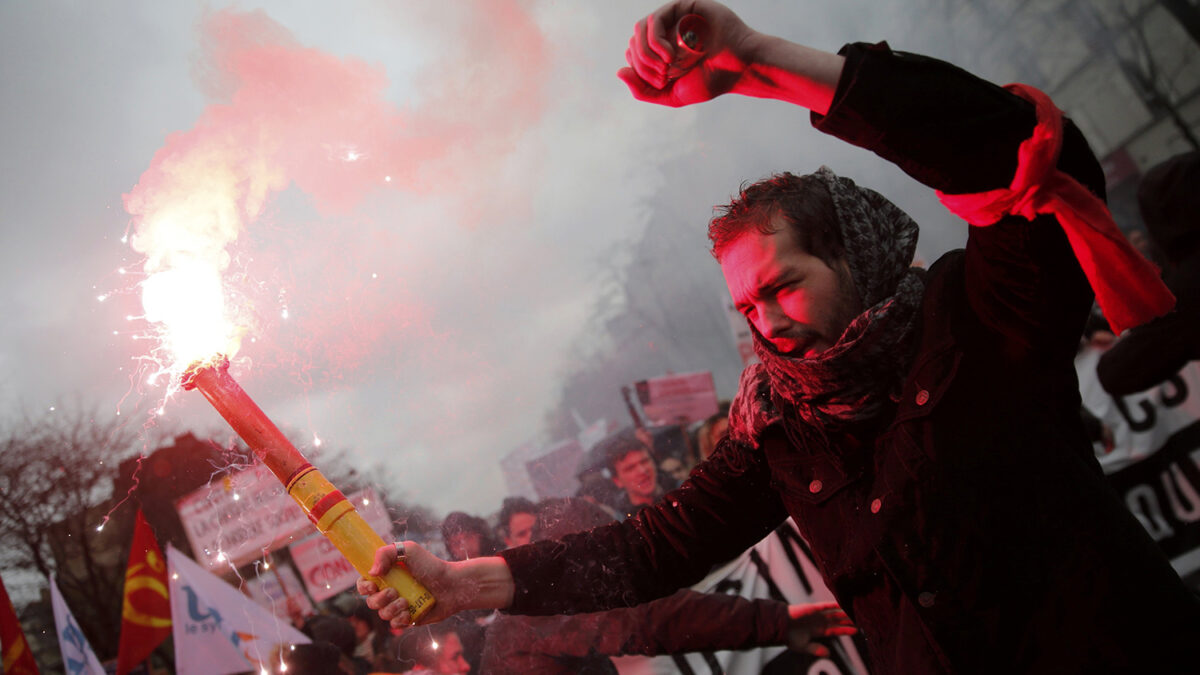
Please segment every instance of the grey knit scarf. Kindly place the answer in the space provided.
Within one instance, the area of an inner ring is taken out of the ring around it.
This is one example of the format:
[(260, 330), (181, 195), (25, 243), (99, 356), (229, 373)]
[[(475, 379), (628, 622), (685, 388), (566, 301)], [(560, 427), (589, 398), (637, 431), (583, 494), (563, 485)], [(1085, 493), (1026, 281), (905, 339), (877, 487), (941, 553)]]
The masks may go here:
[(868, 308), (853, 320), (835, 345), (813, 358), (791, 357), (781, 354), (754, 330), (755, 350), (761, 361), (746, 368), (730, 412), (730, 439), (757, 447), (762, 430), (780, 420), (790, 441), (797, 447), (831, 454), (827, 436), (861, 422), (874, 421), (898, 394), (911, 363), (923, 288), (923, 276), (911, 266), (919, 229), (912, 219), (884, 197), (822, 167), (814, 174), (831, 194), (845, 247), (848, 265), (862, 306)]

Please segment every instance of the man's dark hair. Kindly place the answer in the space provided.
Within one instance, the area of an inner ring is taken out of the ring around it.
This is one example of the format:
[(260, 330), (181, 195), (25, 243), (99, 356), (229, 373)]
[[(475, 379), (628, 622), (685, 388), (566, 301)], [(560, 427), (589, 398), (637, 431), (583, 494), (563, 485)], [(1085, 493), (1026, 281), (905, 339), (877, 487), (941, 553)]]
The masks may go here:
[(327, 615), (318, 615), (309, 619), (304, 628), (304, 632), (315, 642), (322, 642), (331, 644), (339, 650), (343, 655), (352, 656), (357, 642), (354, 630), (348, 619), (339, 616)]
[(310, 643), (301, 643), (283, 647), (280, 653), (280, 658), (287, 668), (287, 672), (292, 675), (323, 675), (340, 672), (340, 665), (342, 658), (342, 654), (336, 646), (327, 642), (317, 641)]
[(369, 626), (374, 626), (381, 621), (376, 611), (370, 609), (364, 601), (358, 599), (351, 607), (347, 615), (347, 619), (357, 619), (366, 622)]
[(653, 459), (653, 451), (642, 440), (637, 437), (633, 430), (624, 430), (602, 440), (597, 444), (605, 459), (605, 464), (611, 475), (615, 476), (617, 463), (632, 452), (641, 451), (647, 452)]
[(536, 516), (537, 510), (537, 506), (530, 500), (524, 497), (517, 496), (513, 497), (507, 497), (503, 500), (499, 515), (499, 526), (506, 536), (510, 536), (509, 525), (512, 516), (518, 513), (527, 513)]
[(739, 196), (726, 205), (717, 207), (718, 214), (710, 222), (708, 231), (714, 257), (719, 261), (727, 246), (747, 233), (772, 234), (778, 230), (770, 223), (774, 215), (781, 215), (790, 224), (801, 247), (831, 267), (846, 254), (834, 204), (827, 188), (814, 176), (798, 176), (785, 171), (749, 185), (742, 184)]
[(491, 538), (491, 533), (486, 521), (481, 518), (460, 511), (456, 511), (448, 514), (442, 523), (441, 528), (443, 540), (448, 540), (451, 536), (464, 532), (471, 532), (479, 534), (485, 543)]

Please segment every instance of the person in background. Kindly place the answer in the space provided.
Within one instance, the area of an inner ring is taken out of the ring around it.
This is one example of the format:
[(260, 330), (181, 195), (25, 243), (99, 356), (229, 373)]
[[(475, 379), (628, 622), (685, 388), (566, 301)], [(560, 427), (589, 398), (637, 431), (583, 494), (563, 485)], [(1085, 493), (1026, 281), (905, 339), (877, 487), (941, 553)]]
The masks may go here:
[[(451, 559), (462, 561), (494, 555), (501, 548), (495, 538), (493, 530), (484, 519), (457, 511), (448, 514), (442, 524), (443, 539)], [(494, 616), (492, 611), (482, 609), (463, 613), (447, 620), (454, 630), (455, 638), (465, 660), (471, 668), (477, 671), (487, 629)]]
[(574, 496), (587, 501), (599, 507), (611, 516), (610, 520), (619, 520), (621, 515), (616, 510), (613, 505), (616, 501), (614, 495), (618, 491), (611, 481), (605, 474), (606, 471), (590, 471), (579, 476), (580, 486)]
[(674, 487), (678, 487), (687, 478), (690, 468), (680, 459), (672, 456), (668, 456), (659, 462), (659, 473), (669, 479)]
[(413, 656), (417, 664), (406, 675), (464, 675), (471, 672), (471, 667), (464, 656), (463, 645), (453, 623), (444, 621), (415, 631), (414, 651)]
[(724, 404), (723, 410), (707, 418), (700, 428), (697, 433), (697, 442), (700, 461), (707, 460), (715, 450), (720, 440), (726, 435), (728, 427), (728, 404)]
[(272, 671), (276, 675), (357, 675), (357, 671), (352, 667), (336, 646), (328, 642), (313, 642), (291, 645), (281, 645), (278, 651), (271, 657)]
[[(371, 665), (366, 660), (355, 657), (356, 640), (355, 631), (350, 620), (340, 615), (325, 614), (312, 616), (306, 623), (302, 631), (311, 637), (314, 643), (330, 644), (337, 648), (340, 655), (340, 667), (342, 671), (354, 675), (362, 675), (370, 671)], [(313, 658), (318, 658), (320, 654), (315, 654)]]
[(659, 481), (657, 466), (651, 450), (638, 436), (627, 433), (620, 433), (605, 439), (603, 450), (607, 466), (612, 482), (622, 491), (612, 506), (623, 518), (628, 518), (650, 504), (664, 492)]
[(358, 602), (351, 608), (347, 618), (354, 631), (356, 642), (352, 655), (356, 659), (370, 664), (373, 671), (385, 671), (386, 642), (388, 637), (387, 625), (379, 619), (378, 615), (369, 608), (362, 602)]
[(458, 561), (493, 555), (499, 548), (486, 521), (481, 518), (459, 511), (448, 513), (442, 523), (441, 530), (444, 544), (451, 559)]
[(536, 519), (536, 505), (528, 499), (523, 497), (506, 497), (503, 502), (499, 514), (499, 528), (506, 548), (510, 548), (530, 543), (534, 524)]

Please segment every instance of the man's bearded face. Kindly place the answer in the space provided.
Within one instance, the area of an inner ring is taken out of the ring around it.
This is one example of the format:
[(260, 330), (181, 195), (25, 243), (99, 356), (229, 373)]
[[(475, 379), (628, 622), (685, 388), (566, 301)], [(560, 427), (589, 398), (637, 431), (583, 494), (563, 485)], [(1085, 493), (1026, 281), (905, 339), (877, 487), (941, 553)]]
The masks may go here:
[(748, 231), (726, 246), (721, 254), (721, 266), (736, 307), (765, 339), (781, 353), (793, 357), (812, 358), (836, 344), (848, 325), (863, 310), (844, 259), (832, 268), (823, 261), (804, 250), (797, 240), (792, 226), (781, 216), (774, 216), (772, 221), (775, 231), (770, 234)]

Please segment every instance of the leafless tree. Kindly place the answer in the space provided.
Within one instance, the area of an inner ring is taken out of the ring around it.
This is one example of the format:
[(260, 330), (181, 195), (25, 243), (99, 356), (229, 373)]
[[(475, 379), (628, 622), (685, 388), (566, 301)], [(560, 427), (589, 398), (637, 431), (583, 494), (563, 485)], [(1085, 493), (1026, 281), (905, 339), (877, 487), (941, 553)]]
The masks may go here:
[[(1134, 13), (1122, 8), (1121, 15), (1125, 24), (1122, 28), (1127, 37), (1125, 49), (1116, 48), (1116, 58), (1122, 70), (1140, 89), (1147, 104), (1152, 110), (1169, 117), (1180, 134), (1194, 150), (1200, 150), (1200, 141), (1181, 113), (1177, 96), (1172, 94), (1170, 83), (1176, 74), (1166, 72), (1161, 59), (1156, 52), (1152, 38), (1147, 33), (1147, 12)], [(1189, 8), (1186, 2), (1164, 2), (1163, 6), (1175, 17), (1194, 40), (1200, 37), (1200, 25), (1197, 21), (1198, 10), (1193, 7)]]
[(99, 654), (115, 653), (121, 606), (121, 570), (119, 556), (97, 554), (109, 548), (98, 544), (101, 539), (118, 535), (99, 528), (112, 504), (112, 483), (120, 460), (134, 453), (139, 446), (139, 430), (125, 426), (119, 418), (99, 414), (94, 410), (79, 409), (55, 411), (35, 419), (25, 418), (0, 432), (0, 537), (6, 544), (0, 551), (0, 568), (36, 573), (44, 579), (53, 572), (78, 621)]

